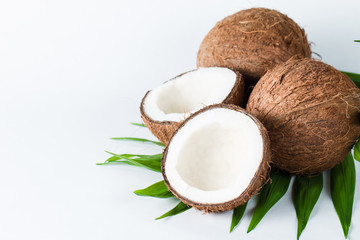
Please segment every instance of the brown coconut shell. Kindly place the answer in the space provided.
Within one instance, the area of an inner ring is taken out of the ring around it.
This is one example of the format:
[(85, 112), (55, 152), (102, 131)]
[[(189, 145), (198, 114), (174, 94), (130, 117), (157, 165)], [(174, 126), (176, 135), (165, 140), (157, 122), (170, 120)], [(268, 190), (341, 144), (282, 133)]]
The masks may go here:
[(165, 169), (166, 160), (168, 151), (169, 145), (165, 148), (162, 159), (161, 166), (163, 178), (165, 183), (174, 196), (187, 205), (206, 212), (221, 212), (231, 210), (242, 204), (246, 203), (253, 195), (257, 194), (260, 189), (270, 180), (269, 177), (271, 156), (270, 143), (269, 137), (267, 131), (261, 122), (256, 118), (244, 109), (238, 106), (226, 104), (214, 104), (206, 107), (195, 113), (185, 120), (178, 128), (173, 135), (182, 130), (180, 129), (184, 126), (195, 117), (203, 112), (216, 108), (224, 108), (240, 112), (247, 115), (255, 122), (259, 129), (263, 140), (263, 146), (262, 159), (260, 164), (255, 174), (250, 183), (243, 193), (239, 196), (233, 200), (218, 204), (203, 204), (194, 202), (178, 193), (171, 185), (168, 180)]
[(352, 147), (356, 140), (360, 135), (359, 113), (360, 107), (360, 90), (348, 77), (332, 67), (320, 61), (309, 59), (294, 59), (280, 65), (265, 74), (256, 85), (251, 94), (246, 109), (260, 120), (265, 126), (271, 139), (272, 161), (275, 166), (291, 173), (302, 174), (314, 174), (332, 168), (343, 160)]
[[(168, 144), (169, 140), (173, 134), (182, 122), (168, 121), (159, 121), (151, 119), (146, 113), (144, 109), (144, 102), (146, 98), (150, 91), (148, 91), (145, 95), (141, 102), (140, 109), (141, 117), (144, 123), (157, 139), (166, 145)], [(226, 104), (230, 104), (239, 105), (243, 104), (244, 96), (244, 82), (242, 74), (237, 71), (232, 70), (236, 73), (236, 80), (234, 86), (228, 95), (222, 103)], [(197, 69), (181, 74), (168, 81), (175, 81), (179, 77), (190, 72), (198, 70)]]
[(279, 64), (286, 61), (295, 55), (303, 57), (311, 57), (311, 52), (310, 47), (304, 30), (297, 25), (291, 18), (275, 10), (263, 8), (253, 8), (240, 11), (221, 20), (213, 27), (203, 40), (200, 46), (197, 56), (197, 67), (204, 67), (216, 66), (227, 67), (239, 71), (244, 75), (246, 81), (247, 87), (254, 85), (265, 72)]

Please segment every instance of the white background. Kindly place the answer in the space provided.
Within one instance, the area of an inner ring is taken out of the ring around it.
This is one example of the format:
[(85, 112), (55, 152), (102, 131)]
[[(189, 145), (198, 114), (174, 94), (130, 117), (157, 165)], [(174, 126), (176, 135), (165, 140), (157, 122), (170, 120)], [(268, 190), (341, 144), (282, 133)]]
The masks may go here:
[[(140, 101), (146, 91), (175, 76), (196, 67), (196, 53), (202, 39), (218, 20), (241, 9), (257, 6), (274, 8), (284, 12), (306, 29), (309, 41), (313, 42), (313, 51), (321, 55), (324, 61), (342, 70), (360, 72), (360, 44), (352, 41), (360, 38), (360, 26), (358, 17), (359, 1), (211, 1), (97, 1), (93, 0), (81, 1), (10, 1), (2, 0), (0, 4), (0, 240), (99, 239), (295, 239), (297, 223), (290, 192), (269, 212), (253, 232), (245, 234), (255, 202), (251, 201), (241, 225), (232, 233), (228, 234), (231, 218), (231, 212), (204, 215), (200, 212), (191, 210), (172, 218), (157, 221), (153, 219), (175, 206), (175, 200), (138, 197), (131, 191), (145, 187), (162, 179), (160, 174), (124, 165), (108, 166), (96, 166), (95, 162), (102, 162), (109, 156), (103, 150), (118, 152), (158, 153), (162, 150), (156, 147), (111, 141), (109, 137), (132, 136), (153, 138), (145, 129), (132, 126), (128, 122), (139, 122), (140, 118), (138, 109)], [(330, 199), (328, 182), (316, 205), (301, 239), (343, 239), (343, 233)], [(348, 239), (360, 239), (360, 164), (356, 163), (358, 176), (353, 219)]]

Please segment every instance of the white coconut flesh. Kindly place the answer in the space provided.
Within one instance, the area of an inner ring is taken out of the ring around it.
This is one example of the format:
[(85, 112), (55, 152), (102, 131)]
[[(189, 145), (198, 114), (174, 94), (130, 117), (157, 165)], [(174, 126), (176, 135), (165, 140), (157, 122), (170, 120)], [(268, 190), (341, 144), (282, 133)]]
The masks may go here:
[(144, 101), (144, 110), (147, 116), (156, 121), (173, 121), (177, 122), (182, 121), (188, 117), (188, 116), (206, 106), (223, 102), (232, 90), (235, 84), (237, 76), (233, 71), (227, 68), (213, 67), (209, 68), (200, 68), (197, 70), (186, 73), (172, 80), (166, 82), (160, 86), (150, 91)]
[(256, 173), (262, 160), (263, 148), (263, 140), (260, 130), (252, 118), (241, 112), (224, 108), (213, 108), (197, 115), (188, 121), (181, 128), (173, 137), (169, 144), (167, 151), (164, 170), (169, 184), (180, 195), (194, 202), (205, 204), (215, 204), (230, 201), (240, 196), (249, 185)]

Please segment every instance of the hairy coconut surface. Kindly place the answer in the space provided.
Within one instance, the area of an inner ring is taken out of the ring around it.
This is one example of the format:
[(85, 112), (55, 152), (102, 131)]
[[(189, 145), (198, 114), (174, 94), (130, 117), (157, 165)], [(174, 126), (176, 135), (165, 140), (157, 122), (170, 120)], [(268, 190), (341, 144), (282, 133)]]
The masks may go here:
[(334, 68), (320, 61), (309, 59), (295, 59), (278, 66), (264, 75), (257, 84), (251, 94), (246, 109), (260, 120), (265, 126), (268, 131), (271, 140), (272, 160), (275, 166), (291, 173), (310, 174), (320, 172), (332, 168), (343, 160), (360, 134), (359, 112), (360, 108), (360, 92), (356, 85), (346, 76)]
[(253, 8), (244, 10), (231, 15), (220, 21), (213, 27), (203, 40), (199, 49), (197, 57), (197, 63), (198, 67), (205, 67), (218, 66), (227, 67), (241, 72), (245, 77), (248, 86), (254, 85), (259, 78), (264, 75), (267, 70), (271, 69), (277, 65), (286, 61), (296, 54), (302, 57), (311, 57), (311, 52), (310, 47), (303, 29), (302, 29), (291, 19), (278, 11), (264, 8)]
[(166, 82), (160, 86), (146, 93), (142, 101), (140, 108), (141, 115), (145, 124), (154, 135), (163, 143), (167, 144), (170, 138), (182, 121), (198, 110), (209, 105), (220, 103), (225, 103), (239, 105), (243, 102), (244, 94), (244, 82), (242, 76), (239, 72), (231, 70), (227, 68), (217, 67), (212, 67), (208, 68), (202, 68), (184, 73)]
[(270, 152), (269, 139), (266, 130), (260, 121), (238, 106), (222, 104), (218, 104), (204, 108), (187, 119), (175, 132), (164, 152), (162, 160), (162, 173), (166, 184), (171, 192), (184, 203), (206, 212), (218, 212), (230, 210), (248, 201), (265, 183), (268, 179), (268, 173), (270, 169)]

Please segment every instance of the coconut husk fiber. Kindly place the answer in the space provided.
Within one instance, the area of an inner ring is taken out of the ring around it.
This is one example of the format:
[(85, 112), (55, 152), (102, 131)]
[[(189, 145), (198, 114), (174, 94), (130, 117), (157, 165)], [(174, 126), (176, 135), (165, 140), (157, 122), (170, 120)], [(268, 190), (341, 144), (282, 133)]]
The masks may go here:
[(252, 91), (246, 109), (255, 116), (265, 125), (270, 137), (273, 164), (279, 168), (295, 174), (314, 174), (332, 168), (343, 160), (357, 139), (360, 135), (360, 90), (347, 76), (329, 65), (317, 60), (309, 59), (292, 59), (287, 62), (276, 67), (263, 76)]
[(299, 27), (297, 23), (287, 16), (275, 10), (263, 8), (253, 8), (240, 11), (221, 20), (213, 27), (203, 40), (200, 46), (197, 56), (197, 67), (203, 67), (218, 66), (231, 68), (240, 72), (244, 75), (247, 87), (255, 85), (259, 78), (265, 74), (265, 72), (271, 69), (277, 65), (286, 61), (295, 55), (303, 57), (311, 57), (311, 52), (310, 47), (305, 33), (303, 29)]

